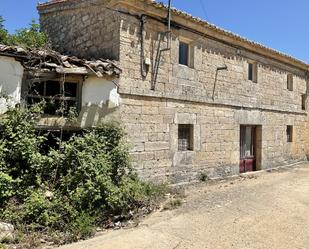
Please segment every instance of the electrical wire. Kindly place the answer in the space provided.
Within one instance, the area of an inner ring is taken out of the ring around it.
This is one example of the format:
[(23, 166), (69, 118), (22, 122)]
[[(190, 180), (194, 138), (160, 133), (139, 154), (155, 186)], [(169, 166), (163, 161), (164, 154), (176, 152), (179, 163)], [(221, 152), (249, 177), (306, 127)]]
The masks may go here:
[(204, 14), (206, 19), (209, 21), (209, 17), (207, 13), (205, 5), (203, 1), (204, 0), (200, 0), (200, 3)]

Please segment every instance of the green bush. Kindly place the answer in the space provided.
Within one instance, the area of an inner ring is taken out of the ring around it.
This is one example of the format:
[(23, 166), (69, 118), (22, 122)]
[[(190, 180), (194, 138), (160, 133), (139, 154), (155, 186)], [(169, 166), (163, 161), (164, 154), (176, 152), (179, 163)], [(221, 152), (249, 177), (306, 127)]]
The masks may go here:
[(0, 243), (0, 249), (5, 249), (8, 248), (4, 245)]
[(81, 212), (75, 219), (72, 224), (71, 227), (71, 231), (73, 235), (75, 240), (80, 239), (85, 239), (93, 235), (95, 231), (94, 227), (95, 221), (94, 217), (84, 212)]
[(23, 190), (30, 186), (38, 187), (41, 183), (41, 176), (48, 158), (40, 152), (42, 145), (45, 140), (45, 136), (37, 136), (35, 128), (35, 114), (27, 110), (9, 109), (8, 113), (4, 116), (2, 118), (0, 122), (1, 127), (0, 132), (0, 146), (1, 150), (0, 157), (0, 168), (1, 172), (8, 175), (14, 179), (14, 192), (18, 195), (23, 194)]
[(11, 197), (12, 197), (14, 193), (13, 191), (14, 181), (11, 176), (2, 172), (0, 172), (0, 202), (3, 206), (3, 203)]
[(36, 120), (40, 117), (41, 109), (37, 106), (31, 110), (23, 109), (11, 109), (0, 119), (0, 170), (0, 220), (10, 222), (24, 230), (30, 232), (49, 231), (56, 234), (60, 232), (72, 237), (69, 241), (87, 237), (93, 234), (94, 227), (102, 225), (112, 216), (126, 215), (130, 211), (138, 208), (151, 200), (151, 198), (164, 191), (162, 187), (155, 187), (149, 183), (141, 182), (131, 168), (128, 149), (124, 140), (125, 132), (117, 122), (106, 122), (93, 129), (85, 130), (79, 135), (73, 136), (68, 142), (61, 141), (59, 149), (43, 147), (47, 136), (38, 134), (35, 128)]
[(125, 208), (123, 204), (128, 202), (127, 195), (123, 195), (123, 183), (135, 179), (135, 175), (132, 172), (129, 162), (129, 156), (128, 151), (122, 140), (124, 133), (122, 129), (116, 123), (105, 123), (95, 129), (84, 132), (82, 136), (76, 136), (67, 142), (62, 143), (61, 149), (51, 151), (52, 162), (50, 170), (53, 174), (55, 181), (55, 188), (63, 194), (67, 196), (74, 202), (74, 206), (81, 210), (94, 210), (101, 209), (113, 211)]

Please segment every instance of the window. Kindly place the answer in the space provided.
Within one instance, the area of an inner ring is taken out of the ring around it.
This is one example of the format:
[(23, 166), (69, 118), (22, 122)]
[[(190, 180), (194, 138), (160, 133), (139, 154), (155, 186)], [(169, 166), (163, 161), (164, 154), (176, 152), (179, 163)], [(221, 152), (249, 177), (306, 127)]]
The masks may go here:
[(287, 142), (293, 142), (293, 126), (288, 125), (287, 128), (286, 132), (287, 134)]
[(257, 63), (253, 62), (255, 63), (250, 63), (252, 62), (248, 63), (248, 80), (252, 81), (256, 83), (257, 83)]
[(189, 66), (189, 44), (182, 42), (180, 42), (179, 47), (179, 64)]
[(302, 96), (302, 110), (306, 110), (306, 104), (307, 96), (308, 95), (304, 94)]
[(70, 108), (74, 108), (78, 109), (78, 83), (67, 82), (63, 82), (52, 80), (47, 80), (49, 81), (34, 82), (29, 85), (27, 99), (27, 104), (31, 105), (45, 101), (44, 114), (54, 115), (58, 115), (62, 114), (67, 115)]
[(178, 127), (178, 147), (179, 151), (193, 151), (193, 125), (181, 124)]
[(293, 75), (292, 74), (288, 74), (287, 77), (287, 88), (289, 91), (293, 91)]

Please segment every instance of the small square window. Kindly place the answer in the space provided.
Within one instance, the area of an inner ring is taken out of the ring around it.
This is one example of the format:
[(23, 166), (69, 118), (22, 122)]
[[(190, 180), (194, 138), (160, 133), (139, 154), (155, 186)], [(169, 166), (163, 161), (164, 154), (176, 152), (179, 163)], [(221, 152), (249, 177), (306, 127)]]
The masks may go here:
[(287, 136), (287, 142), (293, 142), (293, 126), (288, 125), (286, 130)]
[(248, 80), (252, 81), (256, 83), (257, 83), (257, 63), (248, 63)]
[(184, 124), (180, 124), (178, 127), (178, 147), (179, 151), (193, 151), (193, 125)]
[(292, 74), (288, 74), (287, 77), (287, 88), (289, 91), (293, 91), (293, 75)]
[(307, 96), (308, 95), (304, 94), (302, 96), (302, 110), (306, 110), (306, 106)]
[(180, 42), (179, 45), (179, 64), (189, 66), (189, 44), (182, 42)]

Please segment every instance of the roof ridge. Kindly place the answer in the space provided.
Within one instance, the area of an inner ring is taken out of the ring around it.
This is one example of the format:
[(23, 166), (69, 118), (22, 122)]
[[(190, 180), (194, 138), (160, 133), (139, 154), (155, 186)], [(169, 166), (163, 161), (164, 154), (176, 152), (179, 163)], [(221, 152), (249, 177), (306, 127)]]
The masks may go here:
[[(271, 48), (261, 43), (247, 38), (243, 36), (229, 30), (227, 30), (205, 20), (199, 17), (194, 16), (191, 14), (185, 11), (172, 7), (172, 11), (177, 14), (184, 17), (192, 20), (198, 23), (207, 25), (208, 27), (218, 32), (222, 32), (227, 35), (231, 37), (235, 38), (264, 49), (272, 51), (280, 55), (296, 61), (303, 64), (308, 66), (309, 68), (309, 63), (308, 63), (289, 54), (285, 53), (273, 48)], [(158, 2), (154, 0), (141, 0), (143, 1), (147, 1), (151, 3), (155, 7), (168, 9), (168, 6), (161, 2)]]
[[(309, 70), (309, 63), (288, 54), (267, 46), (261, 43), (251, 40), (233, 32), (217, 26), (199, 17), (196, 17), (182, 10), (173, 7), (172, 12), (177, 15), (184, 18), (217, 32), (241, 42), (243, 42), (249, 45), (262, 49), (266, 52), (271, 52), (275, 55), (280, 56), (284, 58), (293, 62), (300, 64), (302, 68), (305, 67)], [(159, 9), (163, 9), (167, 10), (168, 6), (161, 2), (158, 2), (154, 0), (138, 0), (145, 3), (145, 2)], [(66, 2), (73, 1), (77, 0), (49, 0), (48, 2), (44, 3), (38, 5), (38, 8), (42, 8), (46, 7), (50, 5), (60, 4)], [(282, 59), (280, 60), (283, 62), (285, 61)]]

